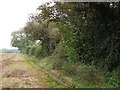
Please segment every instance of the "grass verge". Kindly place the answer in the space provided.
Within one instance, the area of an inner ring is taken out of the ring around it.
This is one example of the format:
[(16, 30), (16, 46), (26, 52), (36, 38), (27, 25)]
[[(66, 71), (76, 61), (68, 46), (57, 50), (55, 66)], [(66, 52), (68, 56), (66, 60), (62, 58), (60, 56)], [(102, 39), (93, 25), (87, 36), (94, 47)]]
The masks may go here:
[[(111, 88), (112, 86), (110, 84), (106, 83), (106, 81), (105, 77), (103, 73), (97, 70), (92, 66), (88, 66), (83, 64), (78, 63), (72, 64), (62, 60), (60, 60), (57, 58), (51, 57), (47, 57), (41, 60), (40, 60), (37, 58), (33, 56), (34, 57), (25, 56), (25, 58), (26, 58), (28, 62), (32, 62), (35, 66), (33, 67), (36, 67), (36, 64), (38, 68), (42, 68), (43, 69), (49, 73), (53, 76), (55, 77), (63, 83), (64, 83), (64, 85), (59, 83), (54, 80), (50, 80), (52, 87), (59, 88), (65, 87), (76, 88)], [(49, 82), (49, 79), (48, 80)]]
[(33, 63), (33, 59), (34, 61), (38, 60), (34, 57), (29, 58), (28, 56), (24, 55), (25, 59), (26, 59), (26, 63), (30, 65), (29, 66), (37, 71), (37, 72), (41, 74), (42, 73), (45, 75), (43, 76), (47, 76), (45, 78), (49, 84), (49, 87), (52, 88), (67, 88), (67, 86), (61, 83), (53, 77), (52, 76), (51, 74), (50, 74), (45, 70), (40, 67), (34, 62)]

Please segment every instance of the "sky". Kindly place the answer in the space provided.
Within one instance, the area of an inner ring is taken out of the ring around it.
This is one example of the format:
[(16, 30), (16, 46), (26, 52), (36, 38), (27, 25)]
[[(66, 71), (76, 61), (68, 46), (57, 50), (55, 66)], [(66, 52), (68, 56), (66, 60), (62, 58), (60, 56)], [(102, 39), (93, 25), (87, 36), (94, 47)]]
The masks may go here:
[(36, 8), (45, 2), (52, 1), (50, 0), (0, 0), (0, 48), (11, 48), (11, 43), (10, 45), (11, 39), (11, 33), (15, 31), (20, 30), (20, 28), (22, 28), (28, 20), (29, 14), (34, 13), (36, 12)]

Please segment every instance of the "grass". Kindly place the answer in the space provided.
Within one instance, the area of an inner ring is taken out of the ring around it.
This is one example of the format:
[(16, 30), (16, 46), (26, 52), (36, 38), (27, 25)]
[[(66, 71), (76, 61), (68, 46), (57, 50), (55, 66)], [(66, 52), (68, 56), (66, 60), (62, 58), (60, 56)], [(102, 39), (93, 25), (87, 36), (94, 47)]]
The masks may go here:
[(0, 53), (0, 59), (4, 59), (9, 58), (14, 54), (8, 53)]
[[(32, 60), (36, 61), (37, 59), (35, 57), (29, 58), (25, 56), (26, 60), (26, 63), (30, 65), (29, 66), (36, 70), (37, 72), (41, 74), (41, 73), (45, 75), (42, 76), (45, 76), (46, 79), (49, 84), (49, 87), (54, 88), (68, 88), (66, 86), (58, 82), (49, 76), (44, 72), (40, 70), (40, 68), (35, 65), (35, 61), (34, 64)], [(46, 64), (44, 63), (42, 64), (40, 64), (44, 66)], [(41, 63), (38, 61), (37, 61), (37, 62)]]
[[(68, 86), (66, 87), (85, 88), (111, 88), (112, 86), (107, 83), (105, 78), (104, 73), (96, 69), (96, 68), (92, 66), (88, 66), (83, 64), (78, 63), (72, 64), (62, 60), (58, 59), (59, 58), (49, 57), (43, 58), (42, 60), (38, 60), (40, 59), (33, 57), (35, 56), (31, 57), (25, 56), (26, 57), (28, 61), (34, 62), (35, 64), (40, 65), (38, 66), (46, 70), (51, 73), (58, 78), (64, 83)], [(54, 86), (52, 87), (59, 88), (64, 87), (64, 86), (60, 84), (53, 80), (54, 81), (52, 81), (48, 79), (48, 81)]]

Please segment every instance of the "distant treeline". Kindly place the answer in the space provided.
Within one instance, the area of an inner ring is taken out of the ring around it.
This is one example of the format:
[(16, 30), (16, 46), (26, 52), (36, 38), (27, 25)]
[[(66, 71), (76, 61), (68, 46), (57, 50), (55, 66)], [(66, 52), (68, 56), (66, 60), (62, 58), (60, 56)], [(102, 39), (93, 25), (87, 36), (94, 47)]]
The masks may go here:
[(17, 49), (6, 49), (4, 48), (0, 50), (0, 53), (16, 53), (21, 52)]

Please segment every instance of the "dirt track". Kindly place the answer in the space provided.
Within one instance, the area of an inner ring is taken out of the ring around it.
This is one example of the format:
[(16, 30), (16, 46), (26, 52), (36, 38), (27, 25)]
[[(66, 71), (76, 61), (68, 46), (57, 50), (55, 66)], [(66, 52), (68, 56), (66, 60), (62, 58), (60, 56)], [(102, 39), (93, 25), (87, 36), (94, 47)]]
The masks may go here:
[(12, 54), (11, 57), (2, 60), (2, 67), (0, 64), (0, 67), (2, 71), (1, 70), (2, 74), (2, 88), (46, 88), (50, 87), (50, 85), (47, 80), (48, 76), (43, 72), (41, 71), (37, 71), (30, 66), (21, 56), (20, 54)]

